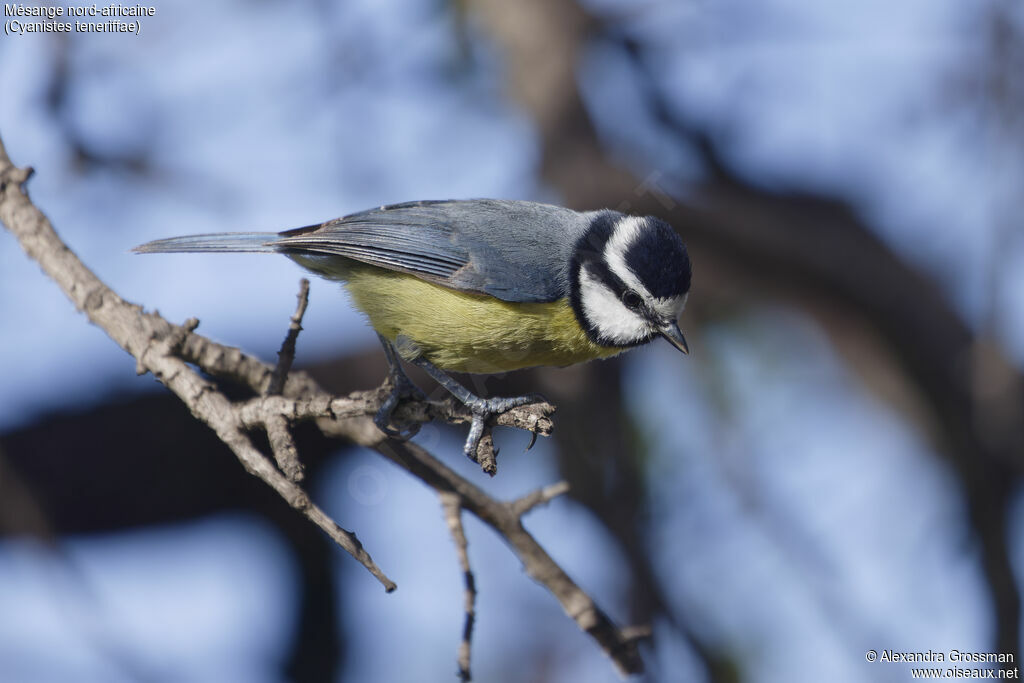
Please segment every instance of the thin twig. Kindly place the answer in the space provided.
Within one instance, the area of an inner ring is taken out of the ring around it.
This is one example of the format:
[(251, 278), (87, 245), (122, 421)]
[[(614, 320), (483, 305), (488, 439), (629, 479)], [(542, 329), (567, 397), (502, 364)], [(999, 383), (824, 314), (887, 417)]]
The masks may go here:
[[(624, 629), (617, 627), (586, 592), (576, 584), (524, 527), (512, 505), (492, 498), (477, 486), (460, 476), (416, 443), (385, 441), (371, 446), (376, 450), (416, 476), (440, 493), (448, 491), (457, 494), (462, 506), (498, 533), (518, 557), (528, 575), (548, 589), (560, 603), (566, 614), (576, 622), (579, 628), (595, 640), (623, 676), (640, 673), (645, 669), (637, 645), (638, 637), (646, 632), (644, 628), (628, 627)], [(348, 432), (358, 441), (361, 432), (354, 429)], [(331, 432), (330, 425), (324, 425), (325, 432)]]
[(546, 504), (555, 498), (569, 492), (570, 486), (568, 482), (563, 480), (550, 485), (523, 496), (510, 504), (513, 512), (517, 517), (521, 517), (531, 511), (538, 506)]
[[(266, 396), (277, 396), (281, 394), (295, 357), (297, 337), (302, 329), (301, 323), (308, 304), (309, 281), (302, 277), (297, 298), (297, 307), (290, 319), (289, 328), (278, 355), (278, 361), (271, 375), (266, 392)], [(292, 482), (300, 482), (304, 477), (304, 467), (300, 461), (287, 420), (279, 414), (269, 415), (263, 420), (271, 449), (279, 468)]]
[(278, 362), (271, 376), (270, 383), (266, 391), (267, 395), (280, 395), (283, 391), (286, 379), (294, 361), (297, 337), (302, 328), (301, 324), (308, 304), (309, 282), (306, 278), (301, 278), (297, 307), (290, 319), (289, 329), (278, 353)]
[(447, 490), (439, 493), (444, 516), (455, 544), (457, 557), (463, 573), (465, 587), (464, 594), (464, 602), (465, 618), (461, 642), (459, 647), (457, 660), (459, 669), (458, 674), (461, 681), (467, 682), (472, 680), (470, 667), (472, 634), (475, 622), (475, 606), (477, 593), (475, 583), (475, 578), (470, 565), (468, 555), (468, 543), (461, 517), (462, 508), (460, 496)]

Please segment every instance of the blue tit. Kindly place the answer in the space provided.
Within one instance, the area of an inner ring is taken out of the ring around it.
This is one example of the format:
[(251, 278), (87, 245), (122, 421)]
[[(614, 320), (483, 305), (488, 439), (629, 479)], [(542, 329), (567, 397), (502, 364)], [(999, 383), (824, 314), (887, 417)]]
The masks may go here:
[(279, 252), (323, 277), (343, 282), (357, 308), (364, 313), (384, 345), (394, 389), (374, 421), (389, 436), (401, 435), (389, 425), (401, 393), (412, 386), (400, 368), (399, 357), (422, 368), (470, 409), (474, 417), (464, 451), (473, 459), (488, 417), (536, 400), (533, 396), (482, 399), (451, 378), (446, 372), (495, 373), (542, 365), (563, 366), (615, 355), (661, 336), (685, 354), (689, 349), (676, 321), (686, 303), (691, 281), (691, 266), (685, 245), (670, 225), (656, 218), (632, 216), (609, 210), (582, 212), (534, 202), (482, 199), (414, 202), (384, 206), (318, 224), (277, 233), (219, 233), (162, 239), (135, 247), (135, 252)]

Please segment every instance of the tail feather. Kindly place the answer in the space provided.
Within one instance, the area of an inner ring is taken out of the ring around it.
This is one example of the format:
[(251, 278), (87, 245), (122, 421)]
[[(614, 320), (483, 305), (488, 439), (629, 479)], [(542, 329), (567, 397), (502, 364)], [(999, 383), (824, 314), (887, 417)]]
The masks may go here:
[(217, 233), (175, 237), (156, 240), (135, 247), (131, 250), (136, 253), (202, 252), (275, 252), (279, 250), (274, 245), (280, 238), (276, 232), (254, 233)]

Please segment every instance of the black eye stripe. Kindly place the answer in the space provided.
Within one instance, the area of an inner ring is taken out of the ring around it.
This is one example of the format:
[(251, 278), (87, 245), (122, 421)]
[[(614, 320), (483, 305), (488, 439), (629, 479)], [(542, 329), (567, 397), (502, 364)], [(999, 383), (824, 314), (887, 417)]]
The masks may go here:
[(611, 270), (603, 260), (588, 260), (581, 261), (581, 266), (586, 268), (587, 272), (593, 277), (610, 289), (618, 299), (622, 300), (627, 293), (631, 291), (622, 279)]

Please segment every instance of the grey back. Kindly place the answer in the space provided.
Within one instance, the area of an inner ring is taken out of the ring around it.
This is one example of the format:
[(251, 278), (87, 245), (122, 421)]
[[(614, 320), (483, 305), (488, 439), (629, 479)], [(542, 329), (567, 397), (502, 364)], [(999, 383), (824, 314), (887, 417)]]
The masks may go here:
[(582, 213), (548, 204), (511, 200), (478, 199), (419, 202), (391, 205), (356, 213), (316, 226), (310, 226), (282, 233), (273, 245), (281, 250), (310, 254), (337, 255), (413, 275), (457, 290), (485, 294), (511, 302), (547, 302), (568, 296), (569, 265), (575, 243), (586, 230), (596, 212)]

